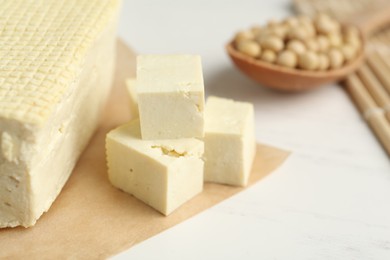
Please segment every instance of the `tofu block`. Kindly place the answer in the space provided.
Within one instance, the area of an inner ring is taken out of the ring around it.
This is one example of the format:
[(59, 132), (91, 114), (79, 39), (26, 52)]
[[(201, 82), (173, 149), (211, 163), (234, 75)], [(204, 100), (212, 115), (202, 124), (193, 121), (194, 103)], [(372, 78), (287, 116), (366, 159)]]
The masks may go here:
[(130, 78), (126, 80), (126, 84), (127, 92), (128, 92), (131, 103), (131, 110), (133, 118), (137, 118), (139, 117), (138, 106), (138, 100), (136, 90), (136, 79), (134, 78)]
[(137, 76), (136, 85), (141, 126), (142, 139), (162, 139), (191, 138), (193, 137), (202, 138), (204, 134), (204, 87), (202, 69), (200, 56), (192, 55), (142, 55), (137, 57)]
[(246, 186), (247, 184), (255, 154), (256, 146), (254, 126), (254, 109), (252, 104), (244, 102), (238, 102), (228, 99), (213, 97), (209, 97), (206, 102), (205, 115), (205, 132), (204, 143), (205, 147), (204, 158), (205, 162), (204, 171), (204, 178), (206, 182), (212, 182), (237, 186)]
[(74, 0), (64, 1), (42, 0), (2, 0), (0, 11), (0, 173), (0, 227), (32, 226), (43, 213), (48, 210), (69, 177), (79, 156), (86, 146), (98, 123), (112, 84), (115, 61), (116, 29), (120, 0)]
[(202, 156), (204, 148), (203, 142), (197, 139), (193, 138), (169, 140), (141, 140), (140, 126), (139, 120), (136, 119), (108, 133), (106, 139), (106, 151), (108, 167), (108, 174), (110, 182), (116, 187), (134, 196), (149, 205), (163, 214), (168, 215), (181, 205), (202, 191), (203, 187), (203, 163)]

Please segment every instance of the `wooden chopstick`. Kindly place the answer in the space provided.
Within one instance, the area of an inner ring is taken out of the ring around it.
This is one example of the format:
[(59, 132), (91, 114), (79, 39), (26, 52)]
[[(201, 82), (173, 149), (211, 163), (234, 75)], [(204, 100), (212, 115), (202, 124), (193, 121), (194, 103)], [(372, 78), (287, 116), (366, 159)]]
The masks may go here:
[(383, 109), (386, 117), (389, 121), (390, 123), (390, 96), (381, 83), (375, 76), (371, 69), (365, 64), (358, 69), (357, 74), (367, 90), (371, 96), (378, 105), (380, 107)]
[(378, 106), (368, 91), (363, 83), (359, 78), (357, 74), (353, 74), (348, 76), (346, 80), (346, 88), (349, 93), (366, 120), (378, 138), (384, 148), (390, 157), (390, 123), (386, 119), (382, 109)]
[(381, 59), (379, 53), (375, 51), (374, 51), (367, 55), (367, 63), (369, 66), (373, 71), (380, 81), (389, 94), (390, 92), (390, 72), (387, 68), (387, 64)]
[(380, 109), (376, 104), (372, 97), (370, 96), (368, 91), (365, 88), (362, 81), (359, 78), (357, 74), (350, 74), (346, 79), (346, 83), (347, 89), (349, 93), (350, 94), (357, 105), (358, 109), (364, 114), (367, 111), (371, 111), (378, 109)]

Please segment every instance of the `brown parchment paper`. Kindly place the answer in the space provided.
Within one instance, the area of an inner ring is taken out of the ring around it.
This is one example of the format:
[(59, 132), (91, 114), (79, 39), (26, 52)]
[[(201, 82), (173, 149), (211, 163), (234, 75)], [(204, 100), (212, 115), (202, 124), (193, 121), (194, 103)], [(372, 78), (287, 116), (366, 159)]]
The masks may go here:
[[(156, 234), (185, 220), (242, 190), (241, 188), (212, 184), (205, 184), (204, 192), (197, 196), (170, 215), (166, 217), (129, 195), (116, 189), (108, 183), (104, 145), (106, 133), (113, 128), (131, 119), (130, 101), (127, 95), (124, 80), (135, 75), (135, 54), (122, 42), (118, 40), (118, 57), (116, 75), (112, 93), (100, 126), (87, 148), (80, 159), (67, 183), (49, 211), (42, 216), (35, 226), (27, 229), (19, 227), (0, 230), (0, 258), (21, 259), (101, 259), (118, 253)], [(289, 153), (266, 145), (258, 145), (257, 153), (250, 180), (250, 185), (265, 177), (277, 167), (288, 157)]]

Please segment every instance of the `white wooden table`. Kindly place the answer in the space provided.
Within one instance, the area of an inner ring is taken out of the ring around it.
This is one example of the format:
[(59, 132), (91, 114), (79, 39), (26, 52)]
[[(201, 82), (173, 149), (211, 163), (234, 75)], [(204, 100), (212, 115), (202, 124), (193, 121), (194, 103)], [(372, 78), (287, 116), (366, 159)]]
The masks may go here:
[(224, 51), (224, 45), (236, 31), (256, 23), (264, 24), (267, 20), (283, 18), (291, 13), (288, 0), (261, 1), (257, 0), (203, 0), (191, 1), (169, 0), (125, 0), (118, 34), (139, 53), (192, 53), (202, 55), (206, 90), (210, 94), (254, 102), (256, 109), (256, 135), (258, 141), (292, 151), (292, 155), (283, 166), (254, 186), (214, 207), (146, 241), (115, 257), (119, 259), (311, 259), (390, 259), (390, 160), (355, 108), (351, 100), (340, 86), (329, 85), (314, 91), (300, 94), (287, 94), (270, 91), (252, 82), (234, 68)]

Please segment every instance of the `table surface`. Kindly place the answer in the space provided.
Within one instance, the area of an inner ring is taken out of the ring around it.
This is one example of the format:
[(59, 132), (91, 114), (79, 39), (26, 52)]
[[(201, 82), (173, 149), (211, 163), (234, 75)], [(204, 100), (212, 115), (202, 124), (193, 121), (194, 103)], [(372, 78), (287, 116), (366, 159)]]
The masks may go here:
[(262, 24), (271, 19), (281, 19), (292, 13), (290, 2), (285, 0), (262, 1), (250, 0), (238, 1), (228, 0), (198, 1), (160, 0), (124, 1), (119, 28), (119, 35), (139, 53), (187, 53), (202, 55), (206, 94), (227, 97), (251, 102), (255, 105), (256, 121), (256, 137), (258, 141), (292, 151), (288, 160), (272, 174), (247, 190), (162, 233), (143, 242), (114, 258), (119, 259), (239, 259), (340, 259), (390, 259), (390, 160), (342, 87), (332, 84), (307, 93), (288, 94), (271, 91), (249, 80), (233, 67), (224, 50), (224, 45), (232, 36), (234, 32), (257, 23)]

